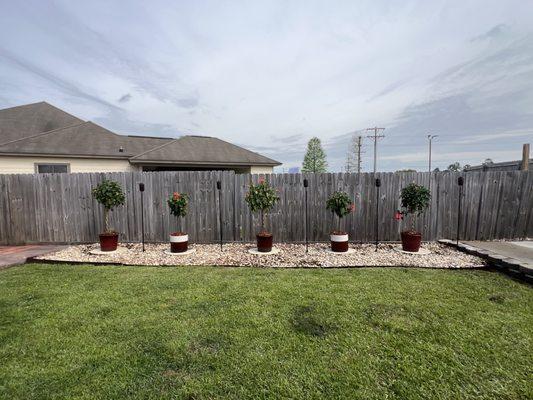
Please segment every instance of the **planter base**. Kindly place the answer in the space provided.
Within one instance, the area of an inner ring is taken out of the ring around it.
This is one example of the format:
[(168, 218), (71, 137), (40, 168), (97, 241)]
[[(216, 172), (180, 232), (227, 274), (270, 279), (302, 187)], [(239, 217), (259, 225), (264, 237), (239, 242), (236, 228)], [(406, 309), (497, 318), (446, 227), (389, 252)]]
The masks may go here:
[(116, 250), (110, 251), (103, 251), (99, 249), (94, 249), (90, 251), (89, 250), (89, 254), (94, 255), (111, 255), (124, 252), (127, 249), (121, 248), (117, 248)]
[(183, 256), (188, 255), (195, 252), (196, 250), (194, 247), (183, 252), (173, 252), (169, 250), (165, 250), (164, 253), (164, 254), (176, 256)]
[(422, 248), (420, 248), (418, 252), (406, 251), (399, 247), (394, 247), (394, 251), (396, 251), (400, 253), (414, 255), (428, 255), (432, 253), (430, 250)]
[(326, 252), (330, 254), (339, 255), (341, 255), (352, 254), (356, 252), (356, 250), (352, 248), (349, 248), (345, 251), (341, 252), (337, 251), (333, 251), (332, 249), (326, 249)]
[(280, 253), (280, 249), (274, 247), (268, 252), (260, 251), (256, 248), (254, 248), (248, 249), (248, 253), (256, 255), (274, 255)]

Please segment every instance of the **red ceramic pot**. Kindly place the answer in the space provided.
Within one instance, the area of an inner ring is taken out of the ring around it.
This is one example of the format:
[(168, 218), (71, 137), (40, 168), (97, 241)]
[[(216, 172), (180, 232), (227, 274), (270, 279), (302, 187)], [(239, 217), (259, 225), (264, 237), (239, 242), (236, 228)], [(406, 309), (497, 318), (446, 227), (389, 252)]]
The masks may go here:
[(118, 243), (118, 233), (112, 232), (114, 233), (103, 233), (99, 235), (100, 247), (101, 251), (105, 252), (110, 251), (114, 251), (117, 249)]
[(418, 252), (421, 245), (421, 241), (422, 237), (420, 233), (411, 231), (406, 231), (402, 232), (401, 231), (402, 248), (404, 251), (411, 252)]
[(257, 243), (257, 250), (260, 252), (271, 252), (273, 243), (273, 235), (269, 233), (263, 232), (265, 233), (260, 233), (256, 235)]

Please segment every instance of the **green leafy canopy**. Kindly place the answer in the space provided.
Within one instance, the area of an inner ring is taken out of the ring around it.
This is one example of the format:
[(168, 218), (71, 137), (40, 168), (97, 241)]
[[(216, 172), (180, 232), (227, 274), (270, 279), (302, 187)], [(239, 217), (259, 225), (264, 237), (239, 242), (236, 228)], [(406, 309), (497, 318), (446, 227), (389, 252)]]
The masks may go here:
[(415, 183), (412, 183), (402, 189), (401, 194), (401, 204), (404, 209), (403, 213), (408, 214), (419, 215), (428, 208), (430, 201), (431, 197), (430, 190), (423, 186)]
[(125, 200), (125, 196), (120, 184), (114, 181), (108, 180), (103, 180), (100, 184), (93, 188), (92, 193), (94, 197), (106, 210), (110, 211), (115, 207), (124, 204)]
[(246, 196), (245, 200), (248, 204), (252, 212), (262, 211), (265, 212), (271, 210), (274, 206), (276, 202), (280, 199), (275, 189), (271, 187), (268, 183), (263, 180), (256, 185), (252, 184), (249, 191)]
[(345, 216), (354, 210), (354, 205), (352, 201), (346, 192), (341, 191), (337, 191), (327, 200), (326, 207), (329, 210), (333, 212), (340, 218)]

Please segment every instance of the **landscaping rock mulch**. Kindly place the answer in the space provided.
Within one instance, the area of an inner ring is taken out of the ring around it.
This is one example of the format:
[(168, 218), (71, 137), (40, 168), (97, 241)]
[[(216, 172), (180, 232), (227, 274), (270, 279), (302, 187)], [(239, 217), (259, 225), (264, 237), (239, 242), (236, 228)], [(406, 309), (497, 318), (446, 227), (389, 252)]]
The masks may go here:
[(401, 253), (393, 249), (399, 244), (379, 244), (377, 253), (373, 244), (349, 245), (356, 251), (349, 254), (332, 254), (327, 252), (330, 244), (310, 244), (308, 254), (303, 244), (274, 244), (281, 251), (274, 255), (252, 255), (246, 250), (255, 247), (251, 244), (225, 244), (222, 253), (218, 244), (195, 244), (189, 246), (197, 250), (193, 253), (180, 256), (165, 254), (169, 244), (147, 244), (143, 254), (141, 244), (123, 244), (116, 253), (101, 255), (94, 255), (89, 252), (98, 248), (98, 244), (71, 246), (63, 250), (35, 258), (41, 260), (67, 262), (108, 263), (130, 265), (168, 266), (173, 265), (210, 266), (236, 266), (286, 268), (325, 268), (379, 266), (433, 268), (476, 268), (485, 267), (485, 262), (479, 257), (463, 253), (443, 244), (435, 243), (424, 244), (424, 248), (432, 252), (427, 255), (414, 255)]

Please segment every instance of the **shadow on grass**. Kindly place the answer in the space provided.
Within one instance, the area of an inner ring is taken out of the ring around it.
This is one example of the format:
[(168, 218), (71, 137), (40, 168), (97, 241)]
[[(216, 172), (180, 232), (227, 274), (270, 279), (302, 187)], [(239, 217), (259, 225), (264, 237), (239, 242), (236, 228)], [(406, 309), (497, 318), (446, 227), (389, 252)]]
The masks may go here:
[(323, 317), (319, 314), (314, 306), (299, 306), (294, 309), (291, 321), (292, 326), (295, 331), (304, 334), (315, 337), (322, 337), (337, 330), (335, 326), (327, 323)]

